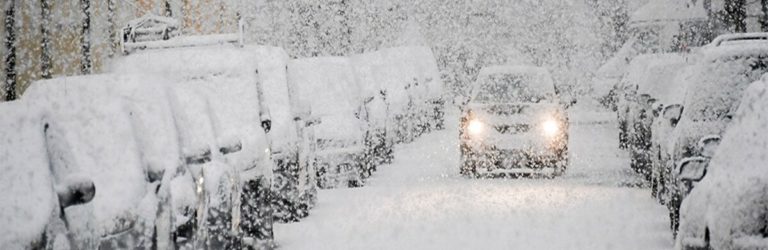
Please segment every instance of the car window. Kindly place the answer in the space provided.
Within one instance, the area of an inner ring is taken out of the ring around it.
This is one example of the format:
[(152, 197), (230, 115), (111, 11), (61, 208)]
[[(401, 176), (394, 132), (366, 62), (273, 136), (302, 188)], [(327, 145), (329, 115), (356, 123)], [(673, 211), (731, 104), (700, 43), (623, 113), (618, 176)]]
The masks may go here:
[(519, 74), (494, 74), (480, 79), (473, 101), (480, 103), (538, 103), (547, 99), (551, 93), (535, 85), (539, 83), (535, 77), (529, 75)]

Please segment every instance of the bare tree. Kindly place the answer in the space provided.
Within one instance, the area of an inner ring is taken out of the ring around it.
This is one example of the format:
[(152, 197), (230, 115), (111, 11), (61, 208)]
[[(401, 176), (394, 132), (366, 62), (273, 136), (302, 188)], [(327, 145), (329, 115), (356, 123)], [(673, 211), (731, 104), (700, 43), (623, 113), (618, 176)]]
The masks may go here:
[(50, 33), (49, 31), (51, 15), (50, 3), (49, 0), (40, 0), (41, 6), (41, 20), (40, 24), (41, 38), (41, 77), (44, 79), (50, 79), (52, 76), (52, 60), (50, 44)]
[(92, 71), (91, 46), (90, 35), (91, 21), (91, 17), (90, 0), (81, 0), (81, 6), (84, 16), (82, 25), (81, 42), (81, 51), (82, 55), (81, 62), (81, 74), (90, 74)]
[(760, 21), (761, 31), (768, 31), (768, 0), (760, 0), (761, 6), (761, 10), (762, 16), (761, 14)]
[(16, 27), (15, 23), (16, 15), (15, 10), (16, 0), (8, 0), (5, 6), (5, 18), (4, 22), (5, 28), (5, 44), (7, 52), (4, 58), (6, 69), (5, 67), (6, 80), (4, 85), (5, 97), (5, 101), (11, 101), (16, 99), (16, 80), (17, 82), (16, 61)]
[(107, 0), (107, 23), (108, 21), (109, 46), (108, 57), (112, 58), (115, 54), (117, 50), (118, 43), (117, 32), (117, 26), (115, 18), (115, 14), (116, 8), (114, 0)]
[(746, 9), (746, 0), (726, 0), (724, 9), (725, 13), (725, 22), (729, 27), (733, 27), (733, 31), (738, 33), (741, 32), (746, 32), (746, 20), (747, 16)]

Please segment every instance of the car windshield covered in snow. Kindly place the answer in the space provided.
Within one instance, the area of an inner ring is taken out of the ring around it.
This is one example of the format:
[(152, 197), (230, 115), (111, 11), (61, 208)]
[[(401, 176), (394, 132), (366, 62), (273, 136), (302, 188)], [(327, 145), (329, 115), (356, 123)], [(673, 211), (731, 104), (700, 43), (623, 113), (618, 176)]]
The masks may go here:
[(541, 80), (543, 78), (524, 74), (494, 74), (485, 77), (479, 81), (473, 101), (479, 103), (537, 103), (549, 99), (553, 93), (546, 88), (539, 85), (544, 84)]
[(685, 115), (693, 121), (711, 121), (720, 120), (732, 116), (738, 106), (744, 89), (752, 82), (768, 71), (768, 53), (763, 52), (763, 54), (751, 56), (742, 55), (723, 57), (714, 60), (699, 66), (702, 73), (693, 77), (691, 92), (687, 95)]

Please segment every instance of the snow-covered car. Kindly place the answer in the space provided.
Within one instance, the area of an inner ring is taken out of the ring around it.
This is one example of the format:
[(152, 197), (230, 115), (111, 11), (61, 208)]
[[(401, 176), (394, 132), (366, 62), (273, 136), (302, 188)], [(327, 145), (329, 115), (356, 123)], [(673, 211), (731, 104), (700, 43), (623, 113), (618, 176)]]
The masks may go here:
[[(228, 170), (230, 193), (230, 204), (223, 203), (231, 208), (227, 212), (231, 214), (219, 219), (227, 227), (231, 227), (232, 232), (220, 231), (214, 233), (232, 233), (234, 237), (232, 244), (244, 243), (249, 244), (268, 245), (272, 244), (272, 209), (268, 194), (271, 190), (273, 165), (268, 141), (265, 133), (271, 129), (271, 122), (267, 119), (263, 110), (261, 86), (254, 54), (234, 46), (223, 45), (165, 49), (142, 52), (124, 58), (119, 68), (128, 71), (139, 70), (146, 73), (168, 75), (176, 85), (176, 89), (190, 88), (176, 92), (195, 92), (189, 100), (194, 104), (184, 103), (177, 105), (185, 110), (193, 106), (201, 106), (198, 110), (188, 115), (196, 114), (203, 119), (187, 126), (201, 126), (195, 124), (209, 122), (208, 126), (213, 131), (196, 131), (202, 134), (211, 133), (210, 137), (204, 140), (212, 142), (214, 160), (220, 160), (232, 169)], [(182, 66), (177, 62), (186, 62)]]
[(633, 124), (633, 110), (637, 103), (641, 103), (645, 106), (650, 99), (647, 95), (643, 98), (646, 100), (640, 100), (640, 96), (637, 92), (639, 86), (647, 84), (649, 76), (649, 69), (654, 65), (670, 61), (681, 61), (682, 59), (678, 54), (646, 54), (635, 57), (630, 63), (627, 70), (615, 88), (616, 98), (617, 118), (619, 126), (619, 148), (630, 149), (630, 131)]
[(680, 209), (680, 228), (676, 243), (676, 249), (768, 249), (768, 206), (768, 197), (765, 190), (768, 189), (768, 176), (766, 156), (768, 149), (768, 138), (764, 130), (768, 125), (768, 99), (766, 93), (768, 87), (765, 77), (763, 80), (753, 83), (745, 92), (745, 96), (731, 124), (714, 152), (712, 147), (705, 150), (704, 155), (713, 155), (710, 161), (705, 157), (688, 159), (680, 165), (678, 177), (691, 192), (683, 202)]
[[(672, 162), (677, 164), (689, 157), (697, 157), (700, 153), (698, 144), (706, 142), (708, 138), (720, 136), (729, 124), (747, 86), (751, 83), (759, 79), (762, 74), (768, 72), (768, 33), (749, 33), (738, 35), (726, 35), (716, 38), (713, 42), (702, 49), (702, 60), (695, 65), (695, 71), (691, 80), (693, 84), (687, 91), (683, 104), (684, 110), (674, 131), (671, 136), (674, 144), (670, 153)], [(679, 215), (679, 207), (685, 195), (681, 190), (683, 184), (672, 176), (673, 183), (667, 183), (667, 187), (670, 192), (670, 197), (667, 203), (672, 223), (672, 227), (676, 232)]]
[(426, 107), (422, 105), (424, 92), (419, 81), (419, 77), (420, 73), (415, 65), (415, 60), (409, 47), (394, 47), (380, 50), (384, 58), (386, 65), (381, 68), (388, 73), (392, 77), (383, 82), (390, 108), (391, 118), (396, 143), (407, 143), (412, 141), (423, 133), (427, 127), (426, 118)]
[(0, 103), (0, 110), (4, 117), (0, 121), (0, 152), (0, 172), (0, 187), (3, 191), (0, 195), (0, 223), (6, 226), (0, 227), (0, 249), (64, 249), (73, 248), (73, 240), (68, 228), (68, 217), (64, 214), (70, 207), (88, 202), (94, 197), (96, 189), (92, 181), (73, 172), (58, 180), (52, 173), (51, 162), (56, 160), (56, 156), (49, 153), (44, 132), (46, 128), (40, 111), (20, 101)]
[(668, 167), (668, 164), (673, 164), (669, 158), (666, 152), (671, 151), (672, 140), (670, 140), (670, 135), (679, 121), (680, 116), (683, 110), (682, 103), (687, 89), (690, 84), (689, 78), (694, 71), (694, 67), (688, 66), (677, 72), (672, 82), (665, 81), (668, 86), (664, 89), (664, 93), (656, 96), (657, 101), (655, 105), (657, 108), (658, 117), (654, 118), (651, 128), (651, 147), (650, 151), (651, 167), (651, 176), (650, 180), (652, 196), (656, 198), (659, 203), (666, 204), (668, 197), (666, 186), (671, 175), (671, 170), (675, 167)]
[(444, 86), (437, 63), (435, 55), (429, 47), (419, 46), (421, 47), (413, 47), (411, 55), (415, 61), (415, 66), (419, 75), (419, 82), (425, 93), (422, 100), (425, 106), (424, 110), (426, 117), (427, 129), (431, 130), (435, 129), (439, 130), (444, 128), (445, 103), (444, 92)]
[(517, 175), (524, 174), (542, 174), (555, 176), (563, 173), (568, 165), (568, 117), (564, 107), (555, 93), (553, 79), (547, 69), (529, 66), (493, 66), (482, 69), (471, 91), (471, 98), (461, 117), (460, 131), (461, 173), (465, 175), (476, 175), (486, 173), (501, 173)]
[(129, 115), (138, 146), (142, 162), (152, 175), (148, 176), (152, 183), (156, 183), (157, 207), (155, 222), (154, 245), (160, 249), (187, 246), (193, 241), (194, 230), (197, 226), (195, 218), (196, 210), (195, 179), (183, 161), (179, 143), (179, 136), (167, 92), (169, 80), (164, 78), (148, 75), (128, 75), (106, 74), (91, 76), (91, 81), (96, 81), (103, 85), (108, 85), (107, 93), (102, 93), (125, 103), (125, 110)]
[(624, 82), (623, 89), (636, 89), (629, 95), (625, 95), (625, 99), (619, 103), (625, 103), (628, 110), (626, 117), (626, 127), (627, 147), (630, 153), (630, 165), (632, 169), (650, 179), (651, 161), (651, 125), (658, 113), (659, 98), (662, 98), (675, 83), (673, 81), (676, 73), (687, 64), (685, 55), (669, 53), (667, 54), (649, 54), (636, 57), (631, 66), (635, 66), (636, 61), (643, 61), (644, 67), (639, 72), (631, 71)]
[(290, 60), (288, 64), (288, 78), (290, 86), (296, 86), (300, 102), (309, 104), (312, 108), (312, 114), (319, 119), (319, 124), (312, 127), (317, 141), (317, 151), (316, 158), (317, 164), (318, 186), (322, 188), (329, 188), (341, 186), (357, 187), (363, 185), (363, 181), (370, 173), (372, 160), (367, 148), (366, 137), (366, 126), (363, 102), (349, 59), (341, 57), (319, 57)]
[(194, 236), (193, 247), (219, 248), (234, 247), (241, 243), (238, 225), (240, 208), (235, 205), (239, 203), (240, 187), (238, 181), (237, 170), (235, 166), (228, 164), (222, 151), (229, 151), (229, 145), (219, 147), (209, 97), (202, 93), (202, 89), (192, 84), (181, 82), (173, 84), (169, 91), (169, 97), (175, 121), (179, 130), (182, 156), (186, 164), (196, 181), (197, 210), (196, 218), (198, 226)]
[(391, 163), (394, 157), (394, 140), (388, 95), (384, 85), (388, 78), (394, 77), (384, 70), (387, 66), (382, 53), (378, 51), (356, 55), (351, 58), (352, 64), (365, 101), (365, 106), (368, 112), (367, 120), (369, 133), (367, 141), (372, 143), (370, 150), (377, 164), (382, 164)]
[(98, 189), (92, 201), (86, 205), (71, 207), (66, 210), (67, 220), (75, 238), (77, 248), (84, 249), (123, 247), (131, 248), (152, 246), (155, 219), (157, 207), (157, 177), (163, 175), (152, 168), (145, 165), (142, 159), (130, 116), (123, 102), (114, 100), (111, 96), (104, 94), (109, 92), (109, 85), (100, 83), (105, 79), (113, 79), (96, 76), (80, 76), (59, 78), (35, 82), (26, 91), (23, 99), (44, 110), (45, 116), (44, 120), (48, 126), (45, 131), (49, 153), (57, 160), (50, 161), (55, 175), (78, 172), (92, 180)]
[(255, 53), (255, 60), (258, 66), (260, 82), (263, 93), (262, 98), (268, 118), (271, 122), (271, 129), (268, 135), (271, 139), (272, 158), (275, 164), (273, 187), (274, 191), (273, 199), (276, 218), (282, 221), (295, 221), (308, 215), (309, 209), (313, 207), (317, 200), (317, 191), (315, 165), (315, 142), (311, 127), (316, 122), (311, 113), (311, 108), (299, 101), (296, 86), (289, 85), (287, 73), (288, 55), (282, 48), (265, 46), (248, 46), (244, 47), (247, 51)]

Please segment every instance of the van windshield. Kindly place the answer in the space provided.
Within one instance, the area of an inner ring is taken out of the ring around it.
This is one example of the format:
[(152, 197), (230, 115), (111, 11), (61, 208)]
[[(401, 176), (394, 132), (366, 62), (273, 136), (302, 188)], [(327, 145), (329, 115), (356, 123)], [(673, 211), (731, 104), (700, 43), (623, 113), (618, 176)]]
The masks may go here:
[(548, 86), (549, 82), (545, 81), (539, 77), (523, 74), (496, 74), (482, 77), (478, 83), (473, 101), (480, 103), (538, 103), (547, 99), (554, 94), (552, 90), (553, 86)]

